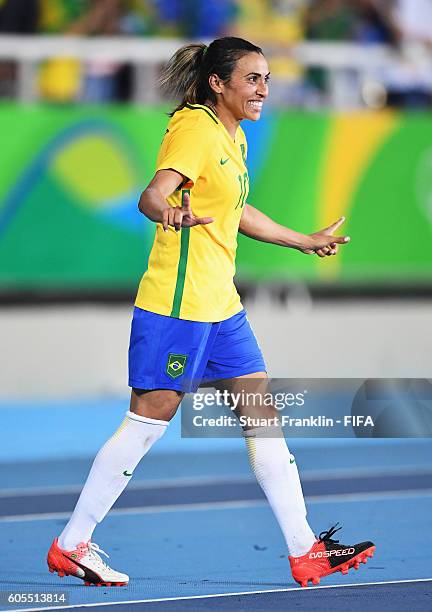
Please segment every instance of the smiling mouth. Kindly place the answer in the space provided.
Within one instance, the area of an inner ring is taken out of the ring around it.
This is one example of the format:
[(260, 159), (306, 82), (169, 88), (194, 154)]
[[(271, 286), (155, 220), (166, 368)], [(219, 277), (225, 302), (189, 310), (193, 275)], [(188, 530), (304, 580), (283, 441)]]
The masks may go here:
[(249, 107), (254, 109), (257, 110), (262, 110), (263, 103), (262, 101), (252, 100), (247, 103)]

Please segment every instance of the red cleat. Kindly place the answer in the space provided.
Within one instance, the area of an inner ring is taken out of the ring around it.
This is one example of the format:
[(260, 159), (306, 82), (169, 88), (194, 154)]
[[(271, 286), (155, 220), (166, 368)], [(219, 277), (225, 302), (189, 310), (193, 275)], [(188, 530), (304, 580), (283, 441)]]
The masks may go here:
[(334, 540), (330, 537), (342, 527), (336, 528), (337, 524), (330, 529), (321, 533), (319, 537), (308, 553), (299, 557), (295, 557), (289, 556), (290, 564), (293, 578), (303, 587), (307, 587), (310, 580), (315, 585), (320, 583), (320, 578), (339, 571), (343, 574), (346, 575), (351, 567), (358, 569), (360, 563), (366, 563), (368, 557), (372, 557), (375, 550), (375, 545), (369, 541), (363, 542), (349, 546), (340, 544), (338, 540)]
[(129, 579), (127, 575), (116, 571), (109, 567), (102, 559), (99, 553), (106, 555), (97, 545), (89, 541), (88, 543), (80, 543), (75, 550), (69, 551), (61, 549), (58, 545), (57, 537), (53, 542), (48, 552), (47, 561), (50, 573), (57, 572), (58, 576), (62, 577), (70, 575), (75, 576), (83, 580), (86, 586), (94, 585), (99, 586), (127, 586)]

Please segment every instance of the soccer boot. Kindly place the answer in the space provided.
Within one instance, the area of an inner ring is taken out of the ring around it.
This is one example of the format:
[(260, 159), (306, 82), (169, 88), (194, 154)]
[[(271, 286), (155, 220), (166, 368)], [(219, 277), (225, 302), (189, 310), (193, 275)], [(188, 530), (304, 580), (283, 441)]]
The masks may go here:
[(341, 527), (337, 528), (338, 523), (327, 531), (323, 531), (312, 547), (305, 555), (298, 557), (289, 556), (290, 564), (293, 578), (303, 587), (307, 587), (309, 579), (315, 585), (319, 584), (320, 578), (339, 571), (343, 574), (347, 574), (351, 566), (358, 570), (360, 563), (366, 563), (368, 557), (372, 557), (375, 550), (375, 545), (369, 541), (354, 544), (350, 546), (339, 544), (339, 540), (332, 539), (332, 537)]
[(86, 586), (96, 585), (97, 586), (124, 586), (128, 584), (129, 579), (128, 575), (116, 571), (110, 568), (102, 559), (99, 553), (109, 556), (99, 548), (97, 544), (90, 542), (78, 544), (77, 549), (70, 551), (62, 550), (58, 545), (58, 539), (55, 538), (49, 550), (47, 558), (48, 567), (51, 573), (56, 572), (61, 577), (68, 575), (75, 576), (83, 580)]

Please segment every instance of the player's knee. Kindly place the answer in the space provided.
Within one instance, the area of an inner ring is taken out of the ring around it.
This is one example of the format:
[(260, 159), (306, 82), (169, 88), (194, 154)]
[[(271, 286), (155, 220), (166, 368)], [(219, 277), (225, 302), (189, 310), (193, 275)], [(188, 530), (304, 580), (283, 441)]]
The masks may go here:
[(175, 414), (182, 398), (183, 394), (177, 391), (171, 390), (147, 390), (132, 388), (130, 411), (144, 417), (167, 421), (171, 420)]

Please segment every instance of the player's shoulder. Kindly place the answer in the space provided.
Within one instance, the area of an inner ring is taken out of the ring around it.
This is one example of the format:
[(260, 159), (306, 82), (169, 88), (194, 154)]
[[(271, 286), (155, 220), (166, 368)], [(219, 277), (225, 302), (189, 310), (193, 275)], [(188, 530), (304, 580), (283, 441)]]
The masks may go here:
[(211, 109), (204, 105), (198, 104), (187, 104), (180, 110), (176, 111), (172, 117), (168, 127), (171, 131), (184, 130), (193, 130), (199, 132), (204, 131), (207, 135), (216, 134), (219, 123), (218, 119)]

